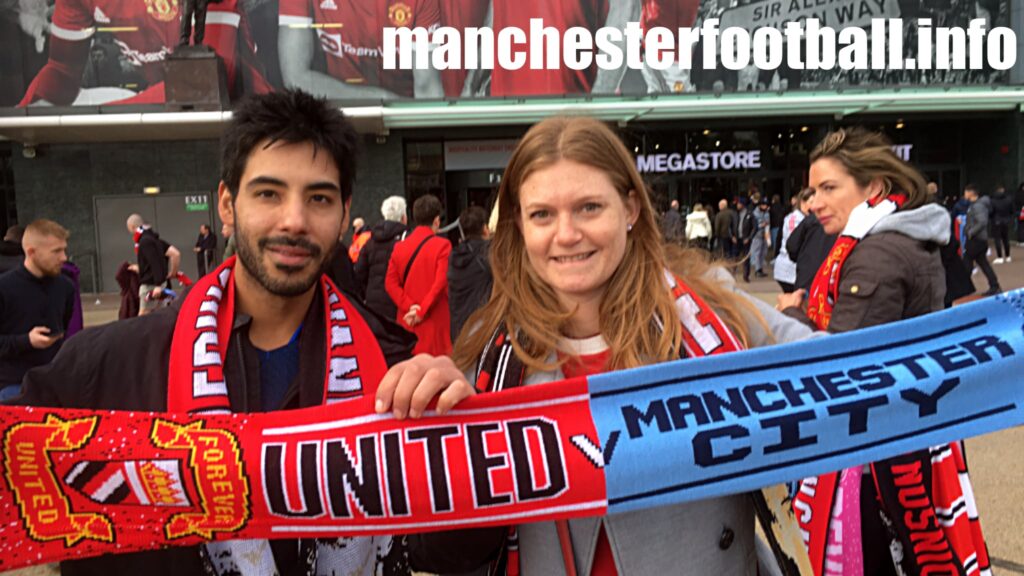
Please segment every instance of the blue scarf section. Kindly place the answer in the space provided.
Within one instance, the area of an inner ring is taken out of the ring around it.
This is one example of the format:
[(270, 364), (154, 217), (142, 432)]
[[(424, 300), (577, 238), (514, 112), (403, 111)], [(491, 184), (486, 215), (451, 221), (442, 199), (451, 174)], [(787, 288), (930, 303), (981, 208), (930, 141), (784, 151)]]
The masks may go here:
[(714, 357), (699, 358), (589, 377), (591, 408), (604, 454), (609, 514), (737, 493), (883, 459), (919, 449), (1015, 426), (1024, 422), (1024, 388), (1019, 384), (1024, 362), (1024, 289), (945, 311), (883, 326), (802, 342)]

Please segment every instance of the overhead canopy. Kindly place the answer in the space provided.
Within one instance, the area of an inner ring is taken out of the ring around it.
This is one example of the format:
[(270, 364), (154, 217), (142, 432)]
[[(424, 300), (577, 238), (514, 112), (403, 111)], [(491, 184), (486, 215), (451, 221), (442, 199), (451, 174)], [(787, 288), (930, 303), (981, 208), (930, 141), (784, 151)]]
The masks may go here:
[[(487, 99), (450, 101), (408, 101), (341, 107), (361, 132), (381, 134), (393, 129), (530, 124), (547, 117), (560, 114), (587, 115), (620, 123), (695, 119), (706, 120), (720, 119), (827, 116), (841, 118), (863, 114), (889, 114), (1015, 111), (1024, 110), (1024, 87), (1006, 86), (901, 89), (805, 91), (774, 93), (752, 93), (700, 94), (574, 98)], [(117, 141), (206, 139), (219, 137), (223, 126), (231, 117), (230, 111), (198, 112), (165, 112), (156, 107), (140, 112), (122, 113), (115, 107), (105, 107), (91, 113), (63, 110), (69, 113), (48, 114), (41, 108), (7, 110), (7, 115), (0, 115), (0, 137), (28, 144)]]

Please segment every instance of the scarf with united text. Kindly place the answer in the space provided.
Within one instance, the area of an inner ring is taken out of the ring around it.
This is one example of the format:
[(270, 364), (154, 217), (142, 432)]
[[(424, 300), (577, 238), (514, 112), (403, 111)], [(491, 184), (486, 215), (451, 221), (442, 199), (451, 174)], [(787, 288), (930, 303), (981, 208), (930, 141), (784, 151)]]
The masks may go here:
[[(935, 573), (963, 575), (990, 574), (989, 562), (961, 446), (955, 443), (869, 464), (879, 501), (881, 518), (861, 518), (861, 466), (802, 480), (792, 502), (816, 576), (829, 575), (864, 576), (864, 556), (877, 552), (863, 550), (862, 526), (881, 526), (890, 545), (891, 560), (904, 573), (912, 576)], [(884, 199), (865, 201), (852, 211), (847, 224), (812, 282), (807, 314), (819, 329), (827, 331), (839, 296), (840, 277), (844, 265), (861, 240), (882, 220), (902, 208), (907, 196), (894, 194)]]
[[(224, 414), (232, 412), (223, 365), (235, 315), (235, 257), (227, 260), (212, 273), (201, 279), (185, 299), (176, 322), (171, 346), (167, 404), (169, 412), (194, 414)], [(325, 321), (323, 404), (372, 398), (373, 388), (386, 372), (386, 366), (372, 333), (362, 318), (328, 277), (324, 274), (317, 283)], [(390, 553), (391, 538), (374, 537), (372, 542), (358, 542), (353, 538), (301, 541), (298, 557), (307, 574), (313, 574), (318, 563), (354, 573), (373, 574), (376, 562)], [(242, 573), (251, 576), (268, 576), (277, 573), (273, 553), (267, 539), (214, 541), (205, 545), (203, 559), (218, 574)]]

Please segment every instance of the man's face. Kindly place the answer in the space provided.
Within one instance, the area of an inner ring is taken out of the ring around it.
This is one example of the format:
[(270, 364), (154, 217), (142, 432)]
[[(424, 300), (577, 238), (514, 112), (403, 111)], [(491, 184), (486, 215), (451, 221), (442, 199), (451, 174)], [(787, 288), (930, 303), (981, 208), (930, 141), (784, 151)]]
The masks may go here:
[(26, 255), (45, 276), (56, 277), (61, 273), (61, 267), (67, 260), (66, 252), (67, 241), (50, 235), (35, 237), (27, 247)]
[(339, 171), (329, 154), (322, 151), (315, 155), (311, 143), (292, 144), (276, 143), (268, 148), (261, 142), (251, 151), (234, 198), (222, 181), (220, 188), (219, 208), (222, 221), (234, 229), (238, 257), (244, 271), (269, 293), (279, 296), (291, 297), (303, 294), (312, 288), (320, 276), (324, 262), (332, 255), (347, 224), (348, 204), (342, 202)]
[(970, 202), (975, 202), (978, 198), (978, 194), (974, 191), (969, 189), (964, 191), (964, 198)]

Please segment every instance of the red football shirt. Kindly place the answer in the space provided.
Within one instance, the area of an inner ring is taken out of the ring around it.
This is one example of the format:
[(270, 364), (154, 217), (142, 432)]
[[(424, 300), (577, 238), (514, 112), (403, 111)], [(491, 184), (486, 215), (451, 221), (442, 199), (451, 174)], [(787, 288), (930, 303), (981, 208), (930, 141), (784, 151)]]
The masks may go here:
[(414, 96), (412, 71), (384, 70), (382, 57), (383, 31), (384, 27), (422, 27), (432, 31), (440, 21), (438, 0), (279, 0), (279, 26), (314, 26), (320, 46), (326, 57), (327, 71), (330, 76), (348, 83), (378, 86), (407, 97)]
[(699, 0), (674, 0), (670, 1), (660, 0), (643, 0), (641, 12), (641, 26), (645, 32), (655, 27), (666, 27), (675, 34), (679, 27), (692, 27), (695, 23), (700, 2)]
[[(496, 39), (500, 30), (509, 26), (516, 26), (529, 35), (530, 18), (541, 18), (545, 27), (552, 27), (560, 30), (560, 37), (567, 29), (578, 26), (586, 28), (593, 32), (605, 24), (608, 11), (608, 0), (525, 0), (513, 2), (495, 2), (493, 9), (493, 26)], [(518, 70), (504, 70), (496, 63), (492, 75), (491, 96), (585, 94), (590, 93), (597, 70), (596, 62), (587, 69), (578, 71), (563, 66), (554, 70), (533, 70), (529, 68), (528, 55), (525, 65)], [(516, 51), (528, 51), (528, 46), (517, 46)], [(559, 60), (563, 56), (559, 48)]]
[[(490, 0), (439, 0), (440, 12), (440, 21), (442, 26), (449, 26), (461, 31), (468, 27), (481, 27), (484, 22), (488, 5)], [(446, 97), (459, 97), (468, 71), (464, 69), (455, 70), (451, 69), (441, 71), (442, 80)]]

